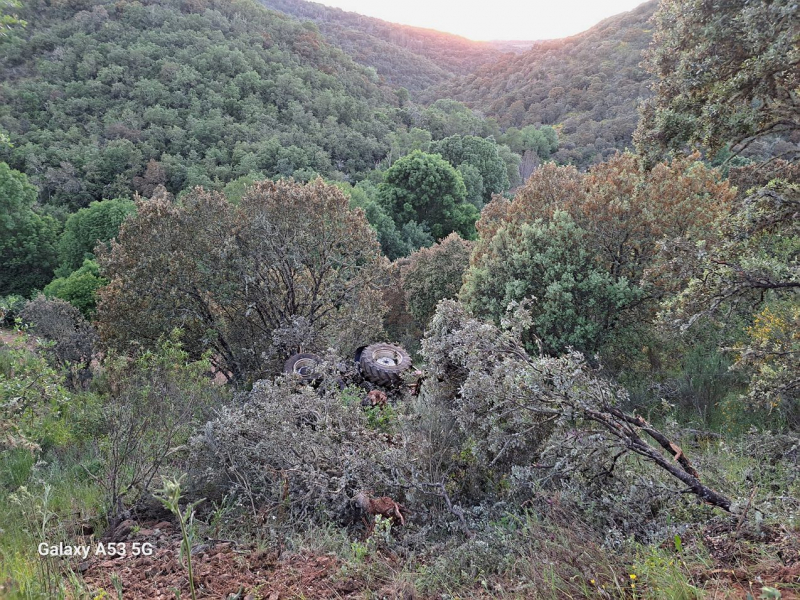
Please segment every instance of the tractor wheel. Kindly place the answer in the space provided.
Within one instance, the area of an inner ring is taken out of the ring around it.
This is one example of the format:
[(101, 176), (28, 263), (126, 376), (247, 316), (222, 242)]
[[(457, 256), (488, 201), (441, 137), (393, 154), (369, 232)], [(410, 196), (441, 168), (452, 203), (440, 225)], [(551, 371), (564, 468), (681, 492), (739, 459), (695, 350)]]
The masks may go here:
[(311, 383), (319, 381), (321, 377), (316, 371), (317, 365), (321, 362), (321, 358), (314, 354), (306, 353), (292, 355), (286, 362), (284, 366), (284, 373), (296, 375), (305, 383)]
[(364, 378), (376, 385), (388, 387), (402, 383), (402, 373), (412, 366), (411, 359), (407, 352), (400, 346), (383, 343), (378, 343), (366, 347), (361, 353), (359, 362)]

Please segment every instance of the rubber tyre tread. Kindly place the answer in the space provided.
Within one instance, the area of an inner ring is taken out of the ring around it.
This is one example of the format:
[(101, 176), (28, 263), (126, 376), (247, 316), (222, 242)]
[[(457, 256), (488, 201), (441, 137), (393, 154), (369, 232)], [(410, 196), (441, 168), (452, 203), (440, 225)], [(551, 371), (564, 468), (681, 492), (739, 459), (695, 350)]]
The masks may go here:
[[(360, 365), (364, 378), (377, 386), (390, 387), (396, 385), (402, 382), (402, 373), (412, 366), (410, 355), (401, 347), (396, 345), (383, 343), (378, 343), (366, 347), (361, 354), (360, 361)], [(379, 350), (390, 350), (396, 353), (400, 356), (400, 363), (394, 366), (388, 366), (378, 363), (373, 360), (373, 354)]]

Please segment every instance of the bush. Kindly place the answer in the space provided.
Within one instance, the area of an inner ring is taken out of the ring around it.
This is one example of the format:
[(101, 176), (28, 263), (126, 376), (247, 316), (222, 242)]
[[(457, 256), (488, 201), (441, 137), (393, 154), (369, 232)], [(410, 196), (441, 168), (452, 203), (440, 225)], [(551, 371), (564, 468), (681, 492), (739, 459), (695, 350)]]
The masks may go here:
[(58, 244), (58, 251), (60, 264), (57, 274), (61, 277), (65, 277), (70, 273), (81, 268), (86, 259), (93, 259), (95, 248), (98, 243), (107, 243), (118, 234), (120, 226), (127, 216), (135, 212), (137, 206), (129, 199), (112, 199), (98, 202), (94, 201), (87, 207), (81, 209), (70, 215), (65, 224), (64, 229)]
[(73, 388), (83, 386), (91, 377), (90, 366), (96, 342), (96, 332), (75, 307), (61, 299), (49, 300), (42, 294), (27, 303), (21, 313), (22, 320), (28, 324), (32, 333), (46, 342), (42, 347), (54, 366), (68, 374), (68, 380)]
[(84, 317), (89, 319), (93, 316), (96, 306), (96, 294), (97, 290), (107, 284), (108, 280), (100, 276), (98, 264), (94, 261), (86, 259), (81, 268), (64, 277), (58, 277), (48, 284), (43, 291), (44, 295), (49, 298), (57, 298), (68, 302), (80, 310)]
[(419, 250), (410, 256), (407, 265), (402, 271), (402, 286), (409, 310), (423, 330), (434, 313), (437, 303), (444, 298), (455, 299), (462, 285), (463, 275), (467, 268), (473, 244), (460, 238), (457, 233), (453, 233), (439, 243), (429, 248)]
[(499, 229), (491, 239), (483, 242), (465, 276), (461, 298), (475, 315), (491, 318), (498, 325), (511, 301), (520, 302), (525, 298), (533, 299), (531, 327), (525, 333), (526, 348), (534, 352), (540, 342), (547, 353), (557, 354), (570, 347), (589, 353), (597, 352), (608, 342), (615, 330), (625, 326), (624, 312), (641, 298), (642, 291), (624, 278), (617, 279), (597, 264), (585, 232), (565, 212), (556, 212), (549, 222), (538, 220), (531, 224), (512, 222)]
[(26, 301), (22, 296), (12, 294), (4, 297), (0, 297), (0, 325), (6, 327), (10, 327), (14, 325), (15, 321), (23, 307)]
[(0, 450), (11, 448), (23, 448), (33, 451), (40, 449), (41, 445), (57, 436), (58, 420), (71, 401), (71, 396), (64, 384), (63, 376), (59, 373), (41, 357), (19, 347), (0, 345)]
[(212, 383), (207, 377), (210, 367), (208, 360), (192, 361), (180, 342), (180, 331), (175, 331), (170, 339), (162, 340), (157, 350), (144, 352), (133, 361), (113, 354), (105, 361), (103, 375), (96, 387), (105, 394), (102, 417), (105, 435), (100, 444), (105, 461), (105, 475), (99, 480), (105, 492), (107, 504), (113, 516), (120, 514), (126, 505), (130, 505), (141, 495), (148, 492), (169, 461), (175, 459), (179, 450), (183, 449), (193, 431), (208, 418), (212, 411), (224, 405), (227, 395), (226, 389)]
[[(641, 417), (621, 410), (627, 399), (625, 391), (590, 368), (580, 354), (572, 352), (557, 358), (531, 357), (521, 344), (520, 334), (530, 327), (532, 316), (526, 305), (518, 305), (503, 321), (504, 329), (477, 321), (455, 302), (441, 301), (423, 342), (422, 354), (427, 358), (429, 374), (422, 391), (427, 401), (449, 411), (455, 424), (459, 461), (449, 461), (451, 483), (458, 484), (456, 469), (465, 469), (467, 484), (472, 477), (485, 486), (493, 486), (495, 494), (507, 488), (511, 477), (535, 482), (552, 476), (557, 481), (574, 473), (594, 473), (596, 481), (612, 473), (618, 460), (629, 454), (638, 456), (662, 475), (667, 474), (685, 484), (690, 491), (709, 503), (730, 511), (732, 504), (730, 499), (703, 484), (697, 471), (679, 446)], [(541, 460), (548, 454), (554, 454), (554, 461)], [(492, 493), (484, 493), (483, 499), (491, 498)], [(473, 491), (463, 487), (465, 495)]]
[(312, 517), (345, 521), (352, 517), (351, 497), (361, 489), (380, 494), (398, 491), (393, 484), (392, 467), (402, 465), (403, 446), (388, 435), (370, 427), (368, 416), (356, 402), (346, 403), (335, 385), (316, 390), (309, 387), (295, 388), (295, 382), (284, 377), (272, 382), (263, 380), (256, 383), (252, 390), (233, 405), (222, 409), (191, 441), (195, 490), (205, 496), (220, 496), (225, 493), (233, 493), (255, 512), (262, 507), (297, 524)]
[(186, 346), (196, 358), (209, 349), (216, 367), (236, 383), (246, 383), (278, 371), (286, 357), (298, 351), (319, 351), (333, 344), (346, 353), (380, 335), (384, 308), (381, 301), (383, 270), (379, 244), (362, 211), (349, 209), (347, 198), (335, 187), (318, 180), (305, 186), (289, 181), (255, 183), (247, 189), (238, 206), (231, 205), (221, 194), (196, 188), (175, 204), (158, 198), (139, 204), (137, 216), (127, 219), (110, 251), (102, 251), (98, 257), (102, 272), (111, 282), (99, 292), (97, 321), (101, 335), (112, 347), (127, 353), (133, 345), (153, 349), (161, 338), (177, 326), (184, 330)]

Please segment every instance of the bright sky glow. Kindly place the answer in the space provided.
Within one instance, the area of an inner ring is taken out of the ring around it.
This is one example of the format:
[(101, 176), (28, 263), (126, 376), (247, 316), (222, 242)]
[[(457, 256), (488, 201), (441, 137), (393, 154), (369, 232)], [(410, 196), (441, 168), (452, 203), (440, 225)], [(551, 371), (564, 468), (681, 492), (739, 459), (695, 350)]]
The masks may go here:
[(641, 4), (644, 0), (314, 0), (323, 4), (397, 23), (429, 28), (460, 35), (475, 40), (531, 40), (561, 38), (584, 31), (605, 18), (631, 9)]

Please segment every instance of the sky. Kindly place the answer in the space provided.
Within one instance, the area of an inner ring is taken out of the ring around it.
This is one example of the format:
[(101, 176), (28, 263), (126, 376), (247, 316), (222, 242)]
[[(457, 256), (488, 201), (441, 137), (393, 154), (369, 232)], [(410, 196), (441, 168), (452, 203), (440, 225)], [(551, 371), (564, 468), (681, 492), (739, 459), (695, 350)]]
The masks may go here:
[(320, 3), (397, 23), (425, 27), (456, 34), (475, 40), (533, 40), (559, 38), (575, 34), (585, 30), (607, 17), (629, 10), (641, 4), (644, 0), (314, 0)]

